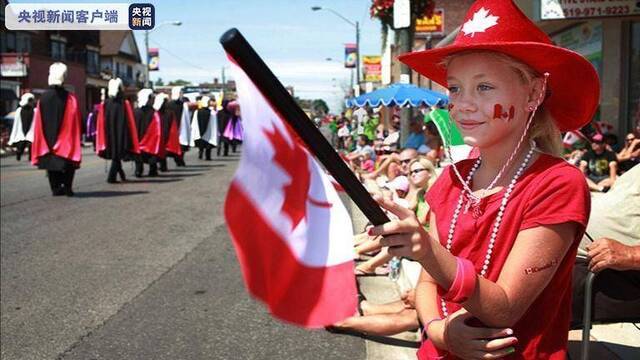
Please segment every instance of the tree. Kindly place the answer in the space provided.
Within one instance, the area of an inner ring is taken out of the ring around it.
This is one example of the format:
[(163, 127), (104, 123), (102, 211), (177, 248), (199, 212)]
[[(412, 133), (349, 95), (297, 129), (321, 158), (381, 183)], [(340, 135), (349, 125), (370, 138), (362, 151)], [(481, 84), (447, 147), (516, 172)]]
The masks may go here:
[(169, 86), (180, 86), (191, 85), (191, 82), (181, 79), (175, 79), (177, 80), (173, 80), (168, 83)]
[(326, 103), (323, 99), (317, 99), (312, 101), (312, 110), (317, 114), (324, 115), (328, 113), (329, 111), (328, 105)]
[(164, 82), (163, 82), (162, 78), (158, 78), (155, 83), (155, 86), (164, 86)]

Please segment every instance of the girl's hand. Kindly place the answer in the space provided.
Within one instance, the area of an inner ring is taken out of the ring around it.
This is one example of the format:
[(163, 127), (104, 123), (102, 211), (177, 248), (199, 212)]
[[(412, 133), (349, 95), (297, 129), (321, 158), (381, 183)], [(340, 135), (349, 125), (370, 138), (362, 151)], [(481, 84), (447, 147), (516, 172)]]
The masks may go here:
[(460, 358), (467, 359), (498, 359), (510, 355), (515, 352), (514, 346), (517, 342), (517, 338), (513, 335), (513, 331), (507, 328), (501, 329), (468, 326), (467, 321), (474, 317), (463, 309), (451, 315), (445, 320), (444, 331), (444, 339), (449, 352)]
[(395, 203), (393, 200), (380, 197), (374, 197), (380, 206), (398, 217), (398, 219), (372, 228), (368, 231), (371, 236), (382, 235), (381, 245), (389, 247), (389, 254), (400, 257), (406, 257), (418, 261), (424, 258), (431, 246), (430, 242), (431, 238), (421, 225), (413, 212)]

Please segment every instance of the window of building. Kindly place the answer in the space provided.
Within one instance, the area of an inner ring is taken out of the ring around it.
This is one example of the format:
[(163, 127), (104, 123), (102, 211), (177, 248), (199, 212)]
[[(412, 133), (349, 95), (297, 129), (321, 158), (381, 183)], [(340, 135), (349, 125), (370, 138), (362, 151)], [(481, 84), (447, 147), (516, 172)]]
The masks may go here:
[(16, 52), (16, 33), (12, 32), (2, 32), (1, 37), (1, 48), (2, 52), (6, 52), (11, 53)]
[(100, 60), (99, 53), (96, 51), (91, 50), (87, 50), (87, 73), (90, 74), (94, 74), (94, 75), (99, 73), (100, 65)]
[(127, 65), (127, 71), (126, 76), (128, 80), (132, 80), (133, 78), (133, 70), (131, 65)]
[(66, 43), (61, 41), (54, 40), (50, 40), (50, 45), (51, 57), (56, 60), (66, 60)]
[(26, 33), (17, 33), (16, 38), (16, 52), (23, 52), (30, 53), (31, 51), (31, 38), (30, 34)]

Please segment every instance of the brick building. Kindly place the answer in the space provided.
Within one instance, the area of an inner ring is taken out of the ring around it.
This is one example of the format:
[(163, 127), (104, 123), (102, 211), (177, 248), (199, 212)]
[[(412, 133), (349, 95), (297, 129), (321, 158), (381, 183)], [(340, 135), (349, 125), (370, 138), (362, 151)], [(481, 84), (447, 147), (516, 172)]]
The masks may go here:
[(26, 92), (31, 92), (38, 96), (48, 88), (48, 67), (57, 60), (64, 63), (69, 67), (65, 86), (76, 94), (84, 117), (94, 104), (99, 102), (101, 88), (105, 88), (113, 73), (110, 69), (115, 69), (115, 74), (123, 79), (128, 95), (135, 94), (143, 80), (139, 76), (144, 73), (144, 68), (132, 31), (8, 31), (4, 25), (4, 13), (6, 1), (0, 0), (0, 18), (2, 29), (0, 33), (0, 67), (1, 82), (0, 117), (16, 109), (18, 105), (18, 98)]

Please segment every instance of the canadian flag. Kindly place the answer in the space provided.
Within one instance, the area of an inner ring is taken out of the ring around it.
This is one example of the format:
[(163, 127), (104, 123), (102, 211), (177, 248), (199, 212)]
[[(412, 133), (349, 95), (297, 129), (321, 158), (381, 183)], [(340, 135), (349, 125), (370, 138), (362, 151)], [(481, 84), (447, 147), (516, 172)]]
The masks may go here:
[(226, 222), (234, 244), (247, 288), (252, 295), (265, 303), (269, 310), (276, 318), (305, 327), (316, 328), (332, 324), (354, 314), (357, 304), (353, 259), (352, 227), (349, 215), (342, 203), (330, 179), (284, 121), (278, 115), (244, 72), (231, 59), (245, 131), (241, 160), (226, 197), (224, 208)]

